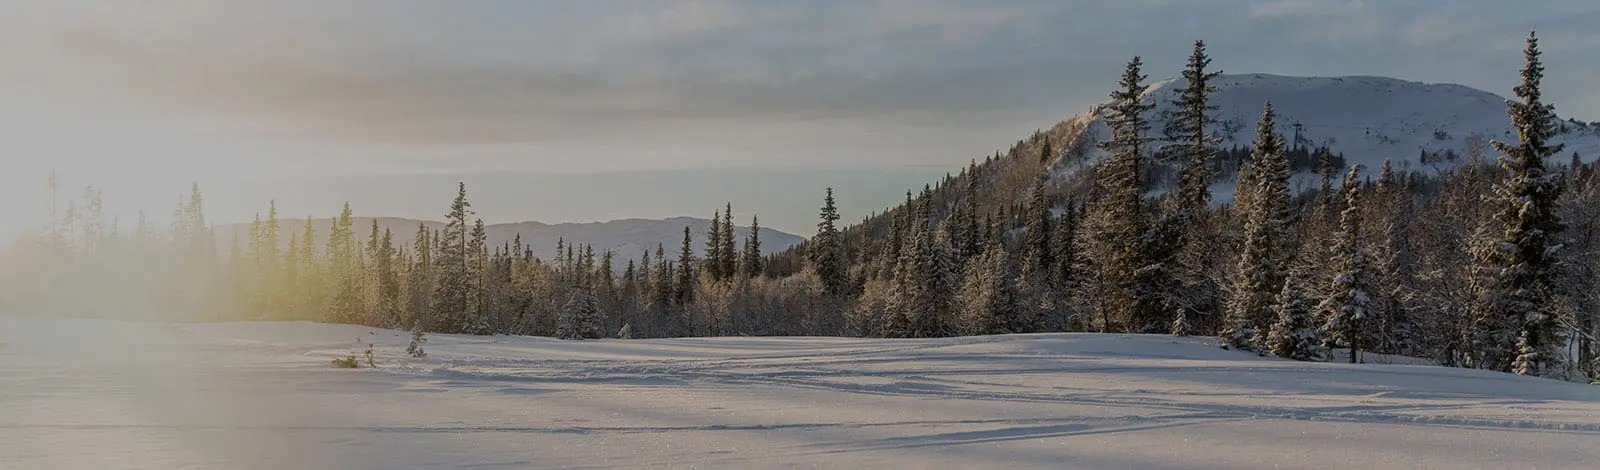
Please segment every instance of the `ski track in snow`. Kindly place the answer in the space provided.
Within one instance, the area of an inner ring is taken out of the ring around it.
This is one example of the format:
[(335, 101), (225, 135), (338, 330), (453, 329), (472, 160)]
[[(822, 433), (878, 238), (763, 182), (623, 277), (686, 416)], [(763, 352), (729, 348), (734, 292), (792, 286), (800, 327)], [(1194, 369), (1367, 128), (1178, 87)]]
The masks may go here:
[[(404, 356), (408, 333), (353, 326), (297, 323), (163, 324), (0, 316), (0, 468), (274, 468), (631, 468), (655, 466), (706, 468), (824, 467), (829, 468), (1600, 468), (1600, 388), (1481, 371), (1414, 365), (1300, 363), (1217, 349), (1205, 338), (1086, 334), (1015, 335), (919, 340), (820, 338), (725, 338), (566, 342), (539, 338), (432, 335), (426, 360)], [(337, 370), (329, 359), (366, 350), (356, 340), (375, 344), (377, 369)]]

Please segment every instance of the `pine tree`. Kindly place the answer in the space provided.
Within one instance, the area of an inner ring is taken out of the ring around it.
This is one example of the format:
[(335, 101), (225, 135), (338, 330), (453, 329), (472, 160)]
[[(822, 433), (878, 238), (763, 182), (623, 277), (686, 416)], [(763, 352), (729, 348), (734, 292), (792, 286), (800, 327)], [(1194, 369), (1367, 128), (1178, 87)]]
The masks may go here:
[(1090, 218), (1093, 226), (1089, 245), (1100, 268), (1100, 281), (1103, 293), (1100, 297), (1100, 330), (1105, 331), (1124, 331), (1140, 327), (1133, 324), (1148, 318), (1157, 307), (1143, 287), (1139, 285), (1138, 271), (1146, 265), (1140, 249), (1146, 234), (1143, 205), (1142, 155), (1149, 124), (1142, 114), (1155, 106), (1142, 100), (1147, 87), (1142, 82), (1146, 78), (1140, 71), (1142, 60), (1135, 56), (1127, 67), (1119, 83), (1120, 89), (1111, 94), (1110, 112), (1106, 119), (1112, 130), (1112, 139), (1097, 145), (1111, 153), (1100, 170), (1100, 185), (1103, 197), (1094, 204)]
[(1206, 133), (1206, 126), (1216, 121), (1207, 114), (1217, 108), (1209, 102), (1211, 94), (1217, 90), (1212, 83), (1222, 72), (1206, 70), (1211, 63), (1203, 41), (1196, 41), (1186, 68), (1182, 73), (1185, 85), (1175, 91), (1177, 98), (1172, 103), (1175, 109), (1169, 112), (1165, 133), (1175, 147), (1172, 155), (1184, 164), (1174, 196), (1170, 198), (1171, 212), (1192, 219), (1208, 208), (1210, 197), (1208, 186), (1214, 177), (1212, 173), (1213, 159), (1216, 152), (1215, 139)]
[(654, 267), (651, 261), (651, 254), (649, 249), (645, 246), (639, 266), (639, 283), (642, 289), (646, 291), (650, 291), (652, 286), (651, 276), (651, 272)]
[(1408, 228), (1414, 217), (1411, 193), (1394, 173), (1390, 161), (1386, 159), (1372, 193), (1366, 197), (1368, 233), (1370, 242), (1370, 261), (1374, 282), (1374, 317), (1370, 329), (1373, 337), (1366, 341), (1370, 350), (1385, 353), (1411, 355), (1419, 348), (1415, 323), (1412, 312), (1415, 308), (1406, 304), (1415, 294), (1413, 249), (1409, 246), (1411, 234)]
[(303, 233), (300, 239), (300, 248), (297, 254), (297, 260), (301, 281), (298, 288), (301, 297), (299, 310), (305, 314), (311, 314), (317, 311), (325, 299), (323, 273), (316, 257), (315, 232), (312, 217), (307, 217)]
[(1368, 255), (1360, 233), (1359, 214), (1361, 209), (1360, 164), (1352, 167), (1345, 181), (1346, 207), (1341, 216), (1340, 231), (1335, 234), (1334, 258), (1330, 261), (1335, 265), (1336, 272), (1328, 297), (1317, 307), (1324, 322), (1321, 330), (1324, 343), (1329, 347), (1347, 346), (1350, 350), (1350, 363), (1358, 362), (1367, 323), (1371, 317), (1372, 305), (1370, 290), (1370, 274), (1367, 262)]
[(489, 254), (487, 250), (486, 229), (483, 219), (476, 219), (470, 233), (466, 252), (467, 272), (466, 316), (462, 328), (462, 332), (478, 335), (493, 334), (492, 314), (487, 288)]
[(1057, 248), (1052, 239), (1053, 234), (1051, 205), (1046, 194), (1045, 177), (1041, 177), (1036, 181), (1028, 208), (1028, 218), (1023, 247), (1023, 275), (1046, 282), (1043, 287), (1048, 287), (1048, 283), (1051, 279), (1050, 273), (1055, 264), (1054, 256)]
[(909, 207), (910, 229), (900, 254), (895, 281), (894, 297), (890, 305), (891, 315), (888, 330), (891, 336), (928, 337), (946, 336), (953, 333), (954, 292), (960, 280), (956, 275), (948, 240), (934, 222), (932, 191), (925, 188), (921, 196)]
[(1493, 201), (1501, 207), (1486, 230), (1496, 238), (1477, 251), (1485, 274), (1478, 287), (1480, 294), (1475, 310), (1478, 335), (1475, 346), (1477, 366), (1527, 375), (1560, 377), (1567, 373), (1563, 351), (1566, 345), (1552, 302), (1558, 290), (1560, 233), (1565, 226), (1555, 212), (1557, 201), (1565, 187), (1559, 173), (1547, 171), (1545, 159), (1560, 152), (1564, 146), (1547, 143), (1557, 131), (1553, 105), (1543, 103), (1540, 87), (1544, 71), (1536, 35), (1529, 33), (1521, 82), (1513, 91), (1520, 101), (1508, 101), (1508, 112), (1520, 142), (1515, 145), (1492, 141), (1493, 147), (1505, 156), (1499, 160), (1508, 177), (1494, 186)]
[(436, 271), (438, 276), (431, 310), (445, 332), (460, 332), (471, 310), (472, 278), (469, 262), (467, 231), (467, 220), (471, 213), (470, 204), (467, 200), (465, 186), (462, 182), (458, 187), (458, 193), (447, 216), (446, 226), (437, 236), (438, 249), (435, 259), (437, 266)]
[(840, 218), (834, 202), (833, 191), (831, 187), (826, 190), (825, 202), (820, 212), (820, 220), (817, 233), (810, 241), (808, 252), (812, 266), (822, 282), (824, 289), (828, 294), (837, 296), (843, 294), (846, 282), (845, 269), (841, 251), (841, 243), (835, 223)]
[(299, 234), (291, 233), (287, 248), (283, 254), (283, 258), (279, 263), (281, 269), (279, 278), (285, 293), (284, 306), (291, 311), (297, 306), (300, 299), (299, 291), (297, 287), (301, 285), (300, 272), (298, 258), (300, 247)]
[(424, 331), (418, 329), (412, 331), (411, 340), (406, 350), (407, 354), (415, 358), (426, 358), (425, 345), (427, 341), (426, 335)]
[(719, 246), (718, 268), (724, 278), (730, 278), (738, 275), (739, 255), (736, 243), (734, 231), (735, 227), (732, 218), (731, 203), (727, 203), (724, 210), (723, 223), (721, 227), (722, 232), (719, 236), (720, 248)]
[(595, 286), (597, 299), (607, 299), (613, 296), (616, 288), (614, 274), (614, 256), (612, 251), (608, 250), (601, 254), (599, 265), (593, 271), (592, 275), (594, 279), (593, 285)]
[[(327, 264), (324, 269), (326, 281), (336, 292), (349, 288), (356, 275), (356, 250), (352, 211), (349, 204), (345, 203), (340, 216), (334, 220), (330, 228), (328, 241), (323, 253)], [(336, 321), (350, 322), (355, 320), (353, 297), (336, 299), (328, 316)]]
[(694, 268), (696, 261), (692, 245), (692, 240), (689, 228), (685, 226), (682, 246), (677, 264), (679, 269), (675, 293), (677, 305), (682, 306), (692, 303), (694, 299), (696, 283), (696, 273)]
[(722, 214), (719, 210), (714, 216), (707, 235), (705, 252), (707, 261), (705, 271), (714, 280), (720, 280), (724, 278), (726, 273), (722, 273), (720, 261), (722, 256), (721, 250), (723, 245), (721, 238), (723, 233), (722, 226), (724, 222)]
[(408, 303), (407, 322), (410, 329), (420, 332), (438, 328), (438, 324), (432, 316), (431, 298), (434, 291), (433, 282), (434, 260), (430, 232), (423, 223), (419, 223), (418, 230), (415, 236), (413, 250), (415, 258), (406, 275), (406, 288)]
[(1281, 289), (1283, 276), (1281, 267), (1286, 260), (1283, 251), (1284, 226), (1288, 218), (1288, 171), (1284, 140), (1274, 129), (1274, 111), (1268, 101), (1258, 125), (1251, 158), (1254, 187), (1241, 186), (1237, 191), (1242, 195), (1248, 194), (1247, 205), (1239, 208), (1245, 215), (1245, 246), (1239, 262), (1238, 275), (1220, 339), (1225, 347), (1250, 349), (1264, 347), (1260, 340), (1264, 340), (1274, 317), (1272, 310), (1274, 299)]
[(959, 315), (965, 334), (999, 334), (1019, 332), (1031, 327), (1022, 320), (1018, 296), (1013, 280), (1015, 273), (1009, 255), (1001, 245), (989, 245), (967, 270), (961, 283), (959, 299), (960, 310)]
[(591, 289), (586, 286), (580, 286), (574, 289), (567, 303), (563, 306), (557, 319), (555, 336), (562, 339), (595, 339), (603, 336), (601, 317), (597, 300)]
[(258, 252), (261, 273), (258, 278), (262, 280), (266, 312), (274, 318), (282, 318), (283, 300), (286, 298), (280, 263), (281, 258), (280, 253), (279, 223), (277, 217), (275, 200), (269, 202), (268, 216), (263, 224), (261, 234), (263, 251)]
[(1055, 265), (1053, 269), (1053, 284), (1063, 289), (1070, 289), (1076, 281), (1079, 260), (1078, 245), (1078, 226), (1081, 221), (1076, 204), (1069, 202), (1063, 214), (1055, 224), (1056, 232), (1052, 237)]
[(1338, 195), (1333, 190), (1334, 181), (1338, 176), (1339, 168), (1334, 162), (1333, 152), (1326, 148), (1321, 148), (1317, 153), (1319, 169), (1319, 183), (1318, 200), (1319, 210), (1331, 217), (1333, 213), (1332, 208), (1337, 200)]
[(1321, 357), (1320, 345), (1305, 294), (1293, 276), (1285, 279), (1284, 286), (1277, 299), (1277, 320), (1268, 336), (1267, 346), (1272, 354), (1284, 358), (1303, 361), (1315, 360)]
[(763, 266), (761, 250), (761, 244), (759, 236), (760, 230), (758, 216), (753, 215), (748, 234), (745, 241), (744, 248), (740, 262), (740, 272), (747, 277), (759, 277), (763, 272)]
[(400, 328), (405, 326), (401, 304), (401, 285), (395, 265), (397, 255), (393, 241), (392, 231), (385, 230), (372, 260), (373, 279), (377, 291), (375, 312), (380, 325), (389, 328)]

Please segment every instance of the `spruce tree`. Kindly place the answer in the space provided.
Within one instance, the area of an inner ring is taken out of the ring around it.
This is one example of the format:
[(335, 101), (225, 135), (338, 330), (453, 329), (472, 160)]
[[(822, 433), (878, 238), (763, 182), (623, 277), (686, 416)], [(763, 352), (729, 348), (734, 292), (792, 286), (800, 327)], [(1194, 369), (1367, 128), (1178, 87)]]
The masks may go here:
[(1146, 78), (1141, 72), (1142, 59), (1134, 57), (1129, 63), (1119, 83), (1120, 89), (1112, 93), (1107, 121), (1112, 130), (1112, 139), (1097, 144), (1110, 153), (1100, 170), (1099, 186), (1104, 196), (1093, 205), (1090, 218), (1092, 222), (1090, 246), (1100, 268), (1101, 298), (1100, 306), (1100, 331), (1124, 331), (1140, 327), (1133, 324), (1150, 317), (1150, 313), (1157, 307), (1138, 280), (1137, 271), (1145, 265), (1140, 245), (1146, 234), (1143, 204), (1143, 150), (1149, 125), (1143, 114), (1155, 106), (1141, 99), (1148, 87), (1141, 82)]
[(763, 272), (763, 267), (761, 250), (760, 231), (758, 216), (753, 215), (740, 263), (740, 272), (747, 277), (759, 277)]
[(1051, 204), (1046, 194), (1045, 176), (1036, 180), (1028, 207), (1028, 221), (1023, 243), (1023, 274), (1032, 278), (1044, 281), (1039, 287), (1049, 287), (1050, 273), (1055, 264), (1054, 256), (1057, 248), (1052, 240), (1053, 233)]
[(718, 269), (723, 278), (730, 278), (738, 274), (740, 255), (736, 243), (732, 218), (731, 203), (727, 203), (724, 210), (722, 232), (718, 237), (720, 244), (717, 257)]
[(402, 328), (406, 326), (401, 307), (401, 285), (395, 265), (397, 254), (393, 241), (393, 233), (385, 229), (371, 263), (373, 280), (376, 290), (376, 299), (375, 314), (380, 326), (388, 328)]
[(1544, 72), (1537, 37), (1531, 32), (1526, 42), (1522, 83), (1513, 89), (1518, 100), (1508, 101), (1508, 113), (1520, 141), (1515, 145), (1492, 141), (1493, 147), (1504, 155), (1499, 161), (1507, 177), (1495, 185), (1492, 199), (1500, 208), (1486, 229), (1494, 238), (1477, 250), (1483, 268), (1475, 314), (1478, 333), (1475, 346), (1477, 366), (1526, 375), (1561, 377), (1566, 373), (1564, 350), (1566, 342), (1555, 312), (1554, 299), (1560, 286), (1559, 251), (1564, 224), (1554, 210), (1565, 187), (1559, 173), (1547, 170), (1545, 159), (1560, 152), (1564, 146), (1549, 144), (1557, 129), (1553, 106), (1543, 102), (1540, 87)]
[(1274, 129), (1274, 111), (1268, 101), (1258, 125), (1251, 158), (1254, 187), (1239, 186), (1238, 193), (1247, 196), (1247, 205), (1238, 208), (1245, 216), (1245, 240), (1232, 297), (1229, 303), (1220, 339), (1225, 347), (1251, 349), (1266, 347), (1262, 343), (1274, 318), (1272, 307), (1283, 282), (1282, 265), (1286, 259), (1283, 253), (1284, 226), (1288, 218), (1288, 168), (1284, 140)]
[(601, 315), (597, 300), (590, 287), (584, 286), (578, 286), (561, 309), (556, 322), (555, 336), (562, 339), (594, 339), (603, 337)]
[(291, 233), (287, 248), (279, 265), (281, 266), (280, 279), (285, 296), (283, 298), (285, 309), (294, 314), (301, 299), (300, 292), (298, 288), (301, 284), (298, 256), (300, 250), (299, 234)]
[(654, 266), (651, 261), (651, 253), (648, 247), (644, 247), (642, 256), (639, 265), (639, 282), (642, 289), (646, 292), (651, 291), (652, 282), (651, 279), (651, 273)]
[(707, 260), (705, 270), (713, 280), (722, 280), (725, 276), (721, 269), (722, 245), (721, 237), (723, 233), (722, 227), (724, 220), (721, 211), (715, 213), (707, 234), (705, 254)]
[(434, 263), (432, 245), (430, 238), (431, 233), (423, 223), (419, 223), (418, 230), (415, 236), (413, 250), (415, 258), (406, 275), (407, 309), (407, 327), (414, 331), (428, 331), (438, 328), (438, 324), (433, 319), (431, 307), (431, 298), (434, 291), (433, 282)]
[(1277, 320), (1268, 336), (1268, 347), (1273, 355), (1284, 358), (1303, 361), (1315, 360), (1321, 357), (1320, 344), (1306, 295), (1293, 276), (1285, 279), (1284, 286), (1278, 297), (1276, 306)]
[(1026, 331), (1031, 327), (1023, 319), (1015, 284), (1013, 280), (1015, 273), (1009, 254), (1001, 245), (990, 245), (974, 260), (966, 271), (960, 287), (959, 296), (960, 310), (958, 316), (962, 323), (962, 330), (968, 334), (1000, 334)]
[(656, 250), (657, 263), (652, 297), (653, 311), (658, 314), (663, 314), (669, 309), (676, 297), (675, 288), (677, 280), (673, 275), (673, 269), (664, 251), (664, 244), (658, 243)]
[(315, 234), (312, 217), (307, 217), (305, 226), (300, 241), (300, 248), (297, 254), (297, 263), (301, 281), (298, 287), (300, 297), (298, 310), (304, 315), (310, 315), (318, 312), (325, 298), (324, 289), (323, 273), (316, 257)]
[(1374, 316), (1370, 329), (1373, 337), (1368, 340), (1369, 350), (1385, 353), (1411, 355), (1417, 350), (1416, 331), (1412, 310), (1417, 310), (1408, 304), (1408, 299), (1416, 297), (1415, 288), (1413, 248), (1409, 247), (1411, 236), (1408, 226), (1414, 217), (1411, 193), (1394, 173), (1390, 161), (1386, 159), (1374, 188), (1367, 199), (1366, 222), (1370, 229), (1365, 231), (1369, 236), (1370, 265), (1374, 281)]
[(948, 317), (952, 310), (956, 283), (947, 240), (933, 222), (931, 191), (926, 188), (915, 204), (914, 220), (908, 246), (902, 250), (896, 290), (898, 298), (894, 304), (903, 320), (893, 321), (902, 329), (895, 334), (913, 337), (940, 337), (953, 333)]
[(431, 309), (445, 332), (460, 332), (466, 321), (472, 307), (472, 276), (469, 263), (467, 232), (468, 218), (471, 214), (471, 206), (466, 197), (465, 183), (459, 183), (457, 195), (446, 218), (446, 227), (437, 235), (438, 251), (435, 256), (437, 280)]
[(1335, 221), (1335, 206), (1338, 196), (1333, 189), (1333, 184), (1338, 176), (1339, 168), (1334, 164), (1332, 152), (1324, 147), (1317, 152), (1319, 167), (1319, 187), (1317, 203), (1318, 220), (1327, 222), (1331, 226)]
[(1360, 231), (1359, 214), (1361, 210), (1360, 164), (1352, 167), (1345, 181), (1346, 207), (1341, 216), (1340, 231), (1334, 235), (1335, 243), (1332, 262), (1336, 269), (1333, 283), (1328, 290), (1329, 296), (1317, 307), (1324, 321), (1321, 330), (1324, 344), (1331, 348), (1345, 346), (1350, 349), (1350, 363), (1357, 363), (1372, 311), (1368, 257)]
[(1055, 224), (1056, 231), (1052, 238), (1055, 265), (1053, 269), (1053, 284), (1062, 289), (1070, 289), (1076, 281), (1079, 260), (1078, 245), (1078, 226), (1081, 222), (1076, 204), (1069, 202), (1063, 214)]
[(261, 289), (265, 291), (264, 299), (266, 312), (274, 318), (282, 319), (282, 309), (287, 292), (282, 277), (280, 250), (279, 225), (275, 200), (269, 202), (269, 209), (267, 218), (263, 224), (261, 233), (262, 239), (261, 244), (263, 251), (257, 252), (260, 257), (258, 262), (261, 272), (259, 276), (262, 281)]
[(841, 243), (835, 223), (840, 218), (834, 202), (832, 187), (826, 189), (825, 201), (820, 213), (820, 220), (817, 234), (812, 238), (808, 247), (808, 253), (812, 267), (821, 280), (825, 291), (831, 295), (842, 295), (846, 283), (844, 262), (842, 258)]
[(467, 307), (462, 328), (462, 332), (478, 335), (493, 334), (490, 304), (487, 291), (488, 261), (489, 255), (487, 248), (485, 223), (480, 219), (476, 219), (468, 239), (466, 254), (467, 292), (466, 297)]
[(692, 303), (696, 292), (696, 272), (695, 268), (696, 262), (692, 245), (692, 240), (689, 228), (685, 226), (683, 233), (683, 241), (682, 246), (677, 264), (679, 269), (675, 293), (677, 305), (682, 306)]
[(1213, 178), (1212, 169), (1215, 152), (1215, 140), (1206, 131), (1206, 127), (1216, 121), (1207, 114), (1218, 108), (1210, 103), (1210, 95), (1217, 90), (1212, 83), (1222, 72), (1207, 70), (1211, 62), (1203, 41), (1196, 41), (1183, 74), (1184, 86), (1174, 91), (1178, 97), (1171, 103), (1176, 108), (1168, 113), (1165, 133), (1174, 146), (1172, 154), (1184, 164), (1175, 193), (1170, 199), (1171, 212), (1192, 219), (1208, 207), (1210, 199), (1209, 185)]

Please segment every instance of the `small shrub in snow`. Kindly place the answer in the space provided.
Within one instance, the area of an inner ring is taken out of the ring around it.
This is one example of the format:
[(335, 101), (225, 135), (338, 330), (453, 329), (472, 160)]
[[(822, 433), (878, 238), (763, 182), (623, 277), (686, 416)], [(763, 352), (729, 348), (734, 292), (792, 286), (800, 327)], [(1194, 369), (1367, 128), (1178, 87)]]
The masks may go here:
[(419, 329), (413, 332), (411, 341), (406, 350), (407, 354), (408, 354), (415, 358), (422, 358), (426, 357), (424, 346), (427, 341), (425, 333)]
[(332, 363), (336, 368), (349, 369), (359, 368), (359, 364), (355, 356), (353, 354), (343, 358), (333, 358)]
[(624, 324), (618, 333), (618, 339), (632, 339), (631, 324)]

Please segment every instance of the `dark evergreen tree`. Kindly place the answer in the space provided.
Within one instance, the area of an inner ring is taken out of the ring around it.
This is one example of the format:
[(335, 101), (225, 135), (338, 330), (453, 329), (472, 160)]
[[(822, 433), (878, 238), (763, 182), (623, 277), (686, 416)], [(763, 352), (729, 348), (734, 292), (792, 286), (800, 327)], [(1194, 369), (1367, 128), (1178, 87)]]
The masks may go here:
[(675, 296), (677, 305), (681, 306), (691, 304), (695, 298), (696, 288), (696, 261), (692, 245), (692, 240), (689, 228), (685, 227), (683, 234), (683, 241), (678, 262), (678, 272)]
[(1023, 318), (1014, 280), (1016, 274), (1009, 255), (1001, 245), (989, 245), (967, 270), (959, 287), (959, 318), (962, 324), (961, 330), (967, 334), (1000, 334), (1027, 331), (1033, 327)]
[(820, 220), (817, 234), (811, 239), (808, 249), (811, 265), (820, 279), (826, 292), (831, 295), (841, 295), (844, 291), (846, 283), (846, 274), (841, 249), (841, 241), (835, 223), (840, 218), (835, 205), (832, 188), (827, 188), (824, 204), (820, 212)]
[(1112, 129), (1112, 139), (1098, 144), (1110, 154), (1099, 170), (1099, 185), (1103, 196), (1091, 207), (1089, 247), (1100, 269), (1100, 331), (1126, 331), (1140, 327), (1133, 324), (1152, 317), (1158, 306), (1139, 282), (1138, 271), (1146, 265), (1139, 246), (1146, 237), (1147, 226), (1144, 215), (1143, 150), (1149, 125), (1143, 114), (1155, 106), (1142, 100), (1147, 87), (1142, 81), (1146, 78), (1140, 71), (1142, 60), (1137, 56), (1129, 62), (1119, 84), (1121, 88), (1112, 93), (1107, 121)]
[(1350, 348), (1350, 363), (1358, 362), (1372, 309), (1368, 255), (1360, 231), (1359, 215), (1361, 208), (1360, 165), (1352, 167), (1344, 183), (1346, 207), (1341, 216), (1340, 231), (1334, 235), (1335, 243), (1332, 260), (1336, 270), (1333, 283), (1329, 290), (1329, 296), (1317, 307), (1324, 320), (1321, 331), (1324, 344), (1331, 348), (1342, 346)]
[(602, 324), (602, 315), (600, 311), (598, 302), (590, 287), (586, 286), (578, 286), (572, 290), (572, 294), (559, 313), (556, 324), (555, 336), (564, 339), (594, 339), (603, 337)]
[(1254, 187), (1240, 186), (1238, 191), (1241, 195), (1248, 194), (1247, 205), (1239, 207), (1245, 218), (1245, 243), (1238, 267), (1238, 276), (1232, 294), (1220, 339), (1225, 347), (1253, 349), (1261, 347), (1275, 316), (1271, 310), (1283, 281), (1282, 266), (1286, 258), (1283, 253), (1284, 228), (1288, 218), (1287, 162), (1284, 153), (1285, 141), (1274, 130), (1274, 112), (1269, 101), (1261, 117), (1251, 155)]
[(1494, 186), (1493, 201), (1501, 207), (1486, 231), (1494, 237), (1477, 251), (1484, 268), (1476, 314), (1478, 336), (1474, 346), (1477, 366), (1527, 375), (1558, 377), (1566, 373), (1564, 350), (1566, 343), (1552, 304), (1558, 292), (1560, 234), (1565, 226), (1555, 212), (1557, 201), (1564, 188), (1561, 174), (1547, 170), (1545, 159), (1560, 152), (1564, 146), (1549, 144), (1557, 129), (1553, 106), (1543, 102), (1540, 87), (1544, 72), (1537, 37), (1530, 33), (1526, 44), (1522, 83), (1513, 89), (1518, 100), (1508, 101), (1508, 112), (1520, 142), (1515, 145), (1492, 141), (1493, 147), (1505, 156), (1499, 160), (1507, 178)]
[(760, 228), (758, 216), (753, 216), (740, 261), (740, 272), (747, 277), (757, 277), (763, 273), (763, 268), (760, 237), (759, 238)]
[(1277, 319), (1268, 337), (1267, 347), (1273, 355), (1284, 358), (1303, 361), (1315, 360), (1322, 357), (1319, 340), (1306, 295), (1296, 280), (1292, 276), (1285, 279), (1284, 286), (1278, 297), (1276, 307)]
[(721, 280), (729, 273), (723, 273), (720, 261), (723, 255), (722, 250), (723, 244), (721, 239), (723, 232), (722, 226), (725, 223), (721, 211), (715, 213), (707, 234), (705, 254), (707, 260), (704, 270), (714, 280)]
[(723, 222), (721, 226), (722, 231), (719, 235), (718, 239), (720, 243), (717, 260), (718, 270), (724, 279), (736, 276), (739, 270), (740, 255), (736, 245), (732, 216), (731, 203), (727, 203), (724, 209)]
[(1212, 170), (1214, 165), (1215, 141), (1207, 132), (1206, 127), (1216, 121), (1208, 114), (1217, 108), (1210, 103), (1210, 95), (1217, 90), (1212, 83), (1222, 72), (1207, 70), (1211, 62), (1203, 41), (1196, 41), (1186, 67), (1182, 74), (1184, 85), (1175, 91), (1177, 97), (1172, 103), (1175, 109), (1168, 112), (1165, 135), (1172, 144), (1171, 155), (1184, 164), (1174, 196), (1168, 199), (1171, 213), (1192, 219), (1207, 209), (1210, 199), (1209, 185), (1213, 178)]
[(461, 332), (473, 309), (474, 280), (472, 274), (467, 225), (471, 212), (471, 206), (466, 197), (465, 184), (458, 185), (458, 193), (446, 218), (446, 226), (439, 234), (439, 244), (435, 259), (437, 280), (431, 309), (443, 332)]
[(1051, 271), (1055, 266), (1055, 252), (1057, 248), (1052, 239), (1054, 230), (1052, 226), (1053, 219), (1052, 208), (1046, 192), (1045, 177), (1040, 177), (1034, 186), (1028, 208), (1028, 218), (1023, 244), (1023, 275), (1046, 281), (1041, 287), (1050, 288)]
[(430, 239), (430, 232), (423, 223), (419, 223), (418, 230), (414, 240), (414, 260), (406, 274), (406, 288), (408, 303), (407, 322), (408, 329), (415, 331), (426, 331), (438, 328), (437, 323), (432, 320), (431, 300), (434, 290), (432, 273), (435, 267), (433, 257), (433, 244)]
[(395, 265), (398, 256), (393, 243), (393, 235), (391, 231), (385, 230), (372, 260), (372, 275), (376, 289), (376, 316), (380, 326), (388, 328), (401, 328), (406, 326), (402, 308), (401, 285)]

